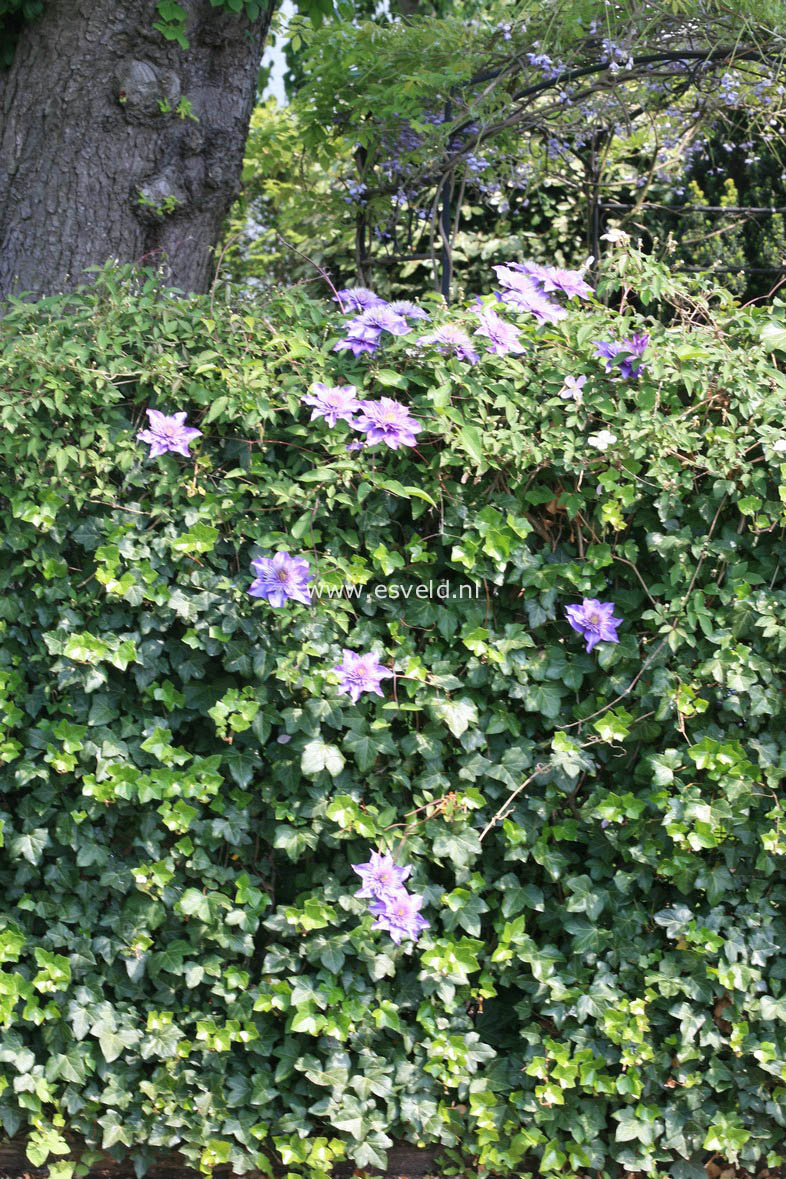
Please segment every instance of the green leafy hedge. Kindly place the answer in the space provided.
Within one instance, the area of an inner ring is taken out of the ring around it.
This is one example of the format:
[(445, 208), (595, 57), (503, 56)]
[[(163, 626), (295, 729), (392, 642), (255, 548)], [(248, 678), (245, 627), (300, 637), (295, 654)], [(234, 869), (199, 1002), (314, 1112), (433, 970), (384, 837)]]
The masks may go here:
[[(718, 292), (707, 303), (629, 250), (610, 268), (606, 286), (672, 307), (669, 326), (592, 303), (549, 328), (522, 321), (522, 357), (488, 355), (474, 368), (396, 339), (371, 361), (332, 352), (342, 323), (333, 305), (286, 293), (267, 305), (232, 306), (170, 296), (152, 276), (105, 272), (88, 293), (11, 307), (1, 323), (0, 806), (4, 840), (0, 863), (0, 1117), (7, 1135), (26, 1134), (30, 1161), (68, 1179), (66, 1133), (146, 1164), (157, 1147), (178, 1149), (205, 1170), (219, 1162), (323, 1175), (337, 1158), (380, 1168), (392, 1139), (445, 1148), (444, 1174), (471, 1163), (480, 1173), (643, 1170), (692, 1179), (708, 1152), (745, 1163), (781, 1161), (786, 1090), (786, 946), (782, 780), (786, 769), (784, 495), (783, 308), (739, 310)], [(424, 426), (416, 450), (347, 453), (348, 429), (311, 421), (300, 399), (316, 379), (404, 399)], [(372, 924), (351, 865), (389, 848), (410, 864), (432, 928), (399, 948)], [(278, 610), (248, 595), (251, 559), (285, 547), (319, 570), (320, 598)], [(190, 458), (149, 459), (137, 436), (147, 406), (186, 412), (203, 433)], [(382, 698), (338, 696), (331, 671), (345, 647), (377, 651), (398, 674)], [(621, 640), (586, 653), (563, 610), (586, 595), (615, 602)], [(592, 342), (649, 330), (647, 369), (633, 382), (606, 375)], [(582, 406), (559, 397), (565, 375), (587, 374)], [(446, 601), (435, 592), (444, 581), (475, 592)], [(600, 428), (617, 436), (606, 452), (586, 444)], [(387, 593), (432, 582), (431, 597)]]

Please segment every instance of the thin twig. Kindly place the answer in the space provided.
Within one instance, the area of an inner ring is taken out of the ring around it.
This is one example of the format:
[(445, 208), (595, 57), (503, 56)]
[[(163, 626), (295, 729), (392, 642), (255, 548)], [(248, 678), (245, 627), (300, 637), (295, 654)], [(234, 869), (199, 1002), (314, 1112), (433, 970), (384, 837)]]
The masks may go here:
[(511, 805), (515, 799), (540, 773), (549, 768), (547, 764), (539, 764), (528, 778), (510, 795), (506, 801), (487, 824), (479, 836), (479, 840), (482, 841), (486, 834), (496, 825), (497, 821), (506, 817), (505, 812)]

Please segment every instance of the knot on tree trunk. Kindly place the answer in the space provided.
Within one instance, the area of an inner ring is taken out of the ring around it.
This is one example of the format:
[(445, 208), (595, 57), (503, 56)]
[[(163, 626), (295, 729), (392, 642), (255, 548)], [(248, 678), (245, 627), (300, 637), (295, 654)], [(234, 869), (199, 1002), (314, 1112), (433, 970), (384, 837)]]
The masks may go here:
[(173, 70), (157, 67), (149, 62), (136, 59), (128, 59), (121, 63), (116, 75), (117, 97), (129, 121), (147, 121), (152, 115), (162, 115), (174, 111), (181, 97), (181, 85), (179, 77)]
[(187, 194), (179, 179), (177, 172), (172, 168), (167, 168), (143, 182), (136, 190), (136, 215), (144, 224), (157, 224), (173, 214), (187, 203)]

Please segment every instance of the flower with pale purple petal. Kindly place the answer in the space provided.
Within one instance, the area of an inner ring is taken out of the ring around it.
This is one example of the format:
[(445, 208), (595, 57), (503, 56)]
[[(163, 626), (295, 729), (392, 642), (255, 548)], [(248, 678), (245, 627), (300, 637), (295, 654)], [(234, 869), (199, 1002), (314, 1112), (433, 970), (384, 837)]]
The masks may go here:
[(498, 298), (505, 304), (524, 314), (531, 314), (539, 324), (547, 323), (552, 324), (564, 319), (567, 314), (566, 310), (548, 299), (535, 285), (531, 284), (528, 288), (505, 289)]
[(407, 334), (412, 330), (403, 315), (396, 313), (387, 303), (369, 308), (364, 311), (348, 325), (350, 330), (356, 326), (366, 326), (382, 331), (386, 331), (399, 337)]
[(402, 889), (392, 897), (381, 898), (370, 903), (369, 910), (377, 919), (371, 928), (386, 930), (396, 944), (400, 944), (404, 937), (408, 937), (415, 941), (422, 930), (430, 927), (430, 923), (423, 918), (419, 911), (423, 903), (423, 896), (411, 895)]
[(378, 305), (384, 305), (386, 301), (368, 288), (360, 287), (351, 287), (337, 291), (333, 301), (339, 301), (344, 313), (359, 312)]
[(407, 407), (391, 398), (383, 397), (376, 401), (365, 400), (360, 402), (361, 413), (353, 423), (354, 428), (366, 435), (366, 445), (374, 445), (381, 442), (394, 450), (402, 446), (415, 446), (417, 442), (416, 435), (422, 429), (415, 418), (411, 416)]
[(503, 303), (513, 307), (521, 313), (532, 314), (539, 323), (554, 323), (565, 317), (567, 311), (547, 298), (524, 264), (513, 264), (509, 266), (500, 265), (493, 267), (504, 289), (502, 294), (497, 296)]
[(355, 412), (360, 408), (360, 402), (355, 398), (356, 388), (352, 385), (330, 386), (315, 381), (312, 387), (314, 392), (304, 395), (301, 400), (304, 404), (312, 406), (311, 422), (321, 417), (333, 428), (340, 419), (352, 424)]
[(572, 399), (579, 406), (583, 400), (583, 388), (587, 378), (585, 374), (578, 377), (566, 376), (561, 390), (559, 396), (564, 399)]
[(493, 309), (489, 308), (480, 313), (480, 325), (474, 334), (488, 337), (490, 341), (486, 351), (500, 355), (521, 353), (526, 350), (521, 343), (518, 329), (501, 318)]
[(511, 263), (492, 266), (500, 283), (504, 288), (522, 290), (528, 293), (532, 288), (537, 289), (536, 277), (532, 270), (540, 270), (539, 264), (529, 264)]
[(334, 346), (334, 351), (350, 350), (356, 358), (365, 353), (374, 353), (379, 347), (381, 335), (380, 329), (362, 324), (354, 320), (347, 325), (347, 335)]
[(140, 440), (150, 445), (149, 457), (157, 457), (167, 452), (174, 452), (190, 458), (189, 444), (194, 438), (202, 436), (202, 432), (195, 428), (185, 426), (186, 412), (180, 412), (168, 416), (155, 409), (146, 409), (151, 428), (139, 431), (136, 436)]
[(586, 650), (590, 653), (598, 642), (619, 642), (616, 630), (623, 620), (614, 616), (615, 604), (610, 602), (603, 603), (596, 599), (583, 598), (582, 603), (566, 606), (566, 613), (570, 626), (587, 640)]
[(271, 558), (258, 558), (250, 562), (257, 575), (248, 591), (251, 596), (266, 599), (272, 607), (282, 607), (290, 600), (298, 601), (306, 605), (312, 604), (308, 583), (314, 579), (307, 561), (302, 558), (291, 556), (287, 551), (279, 551)]
[(425, 346), (433, 346), (442, 354), (454, 354), (460, 359), (465, 360), (474, 365), (479, 361), (480, 357), (473, 347), (469, 336), (461, 329), (455, 325), (447, 324), (436, 328), (431, 334), (419, 338), (417, 344)]
[(593, 341), (596, 347), (596, 356), (606, 360), (605, 371), (611, 374), (617, 367), (620, 375), (623, 379), (636, 378), (645, 366), (640, 360), (649, 342), (649, 334), (634, 334), (631, 338), (620, 341)]
[(343, 649), (343, 662), (332, 669), (339, 675), (338, 694), (348, 693), (354, 704), (363, 692), (372, 692), (380, 696), (384, 695), (380, 687), (381, 679), (392, 678), (393, 673), (382, 665), (373, 653), (359, 654), (347, 649)]
[(592, 289), (583, 277), (581, 271), (551, 266), (544, 266), (540, 278), (544, 292), (560, 291), (570, 298), (589, 298), (593, 293)]
[(389, 304), (390, 310), (395, 312), (406, 319), (417, 320), (425, 320), (429, 318), (428, 314), (425, 310), (415, 303), (408, 300), (397, 300)]
[[(593, 294), (592, 289), (584, 279), (581, 271), (545, 265), (533, 262), (509, 263), (507, 269), (531, 277), (544, 293), (560, 291), (570, 298), (585, 298)], [(504, 278), (500, 278), (504, 285), (515, 286), (513, 282), (505, 282)], [(499, 270), (504, 268), (495, 268), (499, 275)]]
[(393, 895), (402, 890), (403, 883), (411, 873), (411, 867), (397, 867), (390, 855), (372, 851), (369, 862), (352, 866), (353, 870), (361, 877), (362, 887), (353, 895), (374, 899), (381, 899)]

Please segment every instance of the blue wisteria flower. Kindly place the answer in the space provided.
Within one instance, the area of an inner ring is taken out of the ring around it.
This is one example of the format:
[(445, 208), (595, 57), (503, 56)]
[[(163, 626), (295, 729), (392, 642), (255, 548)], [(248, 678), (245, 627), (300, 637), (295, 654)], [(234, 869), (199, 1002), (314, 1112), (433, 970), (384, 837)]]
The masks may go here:
[(411, 866), (400, 867), (395, 865), (390, 854), (371, 852), (369, 863), (352, 865), (353, 870), (361, 877), (362, 887), (353, 895), (360, 897), (379, 899), (394, 895), (402, 889), (403, 883), (411, 873)]
[(374, 445), (381, 442), (395, 450), (402, 446), (415, 446), (417, 442), (416, 435), (422, 429), (415, 418), (411, 416), (407, 407), (391, 398), (383, 397), (376, 401), (364, 400), (360, 402), (361, 414), (351, 423), (356, 430), (366, 435), (366, 445)]
[(645, 366), (641, 361), (644, 352), (649, 343), (649, 335), (642, 333), (620, 341), (593, 341), (596, 347), (596, 356), (606, 360), (605, 371), (610, 374), (616, 367), (623, 379), (636, 378)]
[(383, 693), (380, 686), (382, 679), (392, 678), (393, 673), (382, 665), (373, 653), (359, 654), (347, 649), (343, 649), (343, 662), (331, 669), (339, 674), (338, 694), (349, 694), (352, 702), (356, 703), (362, 693), (370, 691), (382, 697)]
[(194, 438), (201, 436), (202, 432), (195, 428), (185, 426), (186, 412), (180, 412), (168, 416), (155, 409), (146, 409), (151, 428), (139, 431), (136, 436), (139, 440), (150, 444), (149, 457), (156, 457), (168, 452), (178, 453), (185, 457), (190, 457), (189, 444)]
[(502, 319), (493, 309), (489, 308), (480, 313), (480, 325), (474, 334), (489, 337), (490, 343), (487, 348), (487, 352), (502, 355), (510, 353), (521, 353), (526, 350), (521, 343), (518, 328)]
[(408, 300), (397, 300), (389, 304), (390, 310), (406, 319), (417, 320), (425, 320), (429, 318), (428, 314), (425, 310), (415, 303)]
[(395, 943), (399, 945), (404, 937), (408, 937), (415, 941), (422, 929), (429, 928), (430, 923), (423, 918), (419, 911), (423, 903), (423, 896), (408, 894), (403, 888), (392, 897), (381, 898), (370, 903), (369, 910), (377, 919), (371, 929), (379, 929), (387, 931)]
[(566, 376), (561, 390), (559, 396), (564, 399), (571, 399), (579, 406), (583, 400), (583, 387), (587, 379), (585, 375), (581, 375), (578, 377)]
[(250, 562), (257, 575), (248, 591), (251, 596), (266, 599), (272, 607), (282, 607), (290, 600), (298, 601), (306, 605), (311, 605), (311, 595), (307, 585), (315, 577), (310, 572), (310, 566), (305, 559), (292, 556), (287, 551), (279, 551), (271, 558), (258, 558)]
[(322, 418), (333, 428), (340, 419), (352, 424), (356, 412), (360, 407), (360, 402), (355, 398), (356, 389), (354, 385), (330, 386), (317, 382), (312, 385), (314, 392), (304, 395), (301, 400), (304, 404), (312, 406), (311, 421)]
[(421, 337), (417, 340), (418, 345), (433, 346), (442, 354), (454, 354), (460, 359), (465, 360), (474, 365), (479, 361), (480, 357), (473, 347), (469, 336), (460, 328), (454, 325), (447, 324), (436, 328), (431, 334)]
[(373, 354), (379, 347), (381, 335), (381, 330), (361, 323), (356, 319), (347, 325), (347, 334), (334, 347), (334, 351), (350, 350), (355, 357), (368, 353)]
[(385, 304), (385, 300), (369, 289), (362, 287), (352, 287), (339, 290), (335, 293), (342, 308), (345, 313), (360, 311), (379, 305)]
[(582, 603), (566, 606), (566, 613), (570, 626), (587, 640), (586, 650), (590, 653), (598, 642), (619, 642), (616, 630), (623, 620), (614, 616), (615, 605), (611, 602), (603, 603), (596, 599), (583, 598)]

